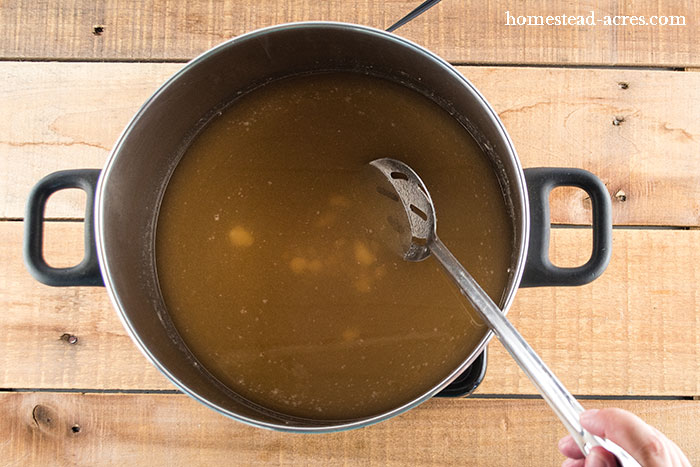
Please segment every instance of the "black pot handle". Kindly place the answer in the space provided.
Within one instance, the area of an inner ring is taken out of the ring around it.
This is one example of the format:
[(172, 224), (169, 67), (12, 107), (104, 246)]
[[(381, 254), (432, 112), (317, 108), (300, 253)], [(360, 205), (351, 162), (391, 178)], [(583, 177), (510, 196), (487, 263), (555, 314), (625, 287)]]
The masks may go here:
[[(52, 286), (104, 286), (98, 263), (95, 243), (94, 218), (95, 195), (100, 169), (80, 169), (55, 172), (45, 177), (36, 184), (30, 193), (26, 208), (23, 250), (25, 264), (32, 276), (41, 283)], [(61, 189), (78, 188), (84, 190), (87, 196), (84, 225), (85, 254), (82, 261), (75, 266), (64, 268), (55, 268), (48, 265), (44, 259), (43, 252), (44, 215), (46, 202), (50, 195)]]
[[(601, 275), (610, 261), (612, 242), (612, 223), (610, 195), (602, 181), (590, 172), (581, 169), (563, 168), (531, 168), (524, 170), (530, 206), (530, 236), (528, 252), (521, 287), (553, 286), (573, 286), (587, 284)], [(550, 218), (549, 211), (549, 196), (552, 189), (561, 186), (573, 186), (585, 190), (591, 199), (593, 215), (593, 247), (590, 259), (582, 266), (565, 268), (554, 266), (549, 259)]]

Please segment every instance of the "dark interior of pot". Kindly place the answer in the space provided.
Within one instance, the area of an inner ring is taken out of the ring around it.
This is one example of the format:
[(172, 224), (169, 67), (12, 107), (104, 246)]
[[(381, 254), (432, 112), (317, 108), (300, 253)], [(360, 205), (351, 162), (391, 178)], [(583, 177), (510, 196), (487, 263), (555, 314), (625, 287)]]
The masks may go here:
[[(522, 272), (525, 236), (524, 204), (522, 175), (510, 144), (500, 124), (486, 107), (482, 99), (453, 69), (403, 41), (383, 33), (349, 25), (307, 24), (281, 27), (251, 34), (219, 47), (196, 59), (162, 88), (139, 112), (122, 137), (104, 173), (103, 189), (98, 207), (101, 231), (101, 253), (107, 274), (106, 281), (132, 334), (149, 358), (181, 388), (201, 401), (239, 419), (260, 425), (292, 430), (339, 428), (362, 423), (362, 420), (340, 422), (294, 418), (266, 409), (241, 397), (216, 380), (197, 362), (172, 325), (161, 296), (155, 265), (154, 236), (158, 211), (166, 185), (183, 152), (197, 132), (222, 107), (250, 89), (275, 79), (302, 73), (334, 70), (353, 71), (387, 77), (425, 93), (462, 123), (490, 158), (497, 173), (514, 223), (515, 242), (509, 282), (503, 302), (509, 307)], [(477, 356), (476, 348), (474, 353), (424, 399), (443, 387)]]

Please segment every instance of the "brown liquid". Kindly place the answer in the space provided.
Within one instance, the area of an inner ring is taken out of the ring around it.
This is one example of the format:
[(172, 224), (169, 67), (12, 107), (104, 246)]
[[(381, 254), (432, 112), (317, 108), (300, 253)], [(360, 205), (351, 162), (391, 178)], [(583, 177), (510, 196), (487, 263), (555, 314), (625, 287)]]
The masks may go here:
[(499, 185), (489, 162), (463, 127), (444, 110), (423, 95), (390, 81), (358, 74), (334, 73), (290, 78), (270, 83), (240, 98), (205, 128), (185, 153), (166, 190), (157, 225), (157, 266), (162, 292), (174, 324), (193, 353), (216, 378), (251, 401), (286, 414), (317, 419), (349, 419), (381, 413), (409, 401), (431, 389), (467, 357), (487, 330), (432, 257), (420, 263), (404, 262), (386, 242), (384, 226), (376, 222), (379, 196), (367, 175), (367, 163), (382, 156), (403, 160), (422, 177), (435, 203), (439, 236), (496, 302), (503, 296), (511, 260), (513, 229)]

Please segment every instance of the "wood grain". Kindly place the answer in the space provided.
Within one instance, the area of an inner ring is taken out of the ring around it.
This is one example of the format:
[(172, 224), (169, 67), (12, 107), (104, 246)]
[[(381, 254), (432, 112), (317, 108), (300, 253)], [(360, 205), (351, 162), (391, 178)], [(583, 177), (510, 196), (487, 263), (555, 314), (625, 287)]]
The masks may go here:
[[(696, 285), (700, 282), (697, 247), (700, 240), (700, 231), (614, 230), (611, 262), (603, 275), (591, 284), (572, 288), (520, 289), (509, 318), (573, 394), (657, 395), (700, 395), (700, 377), (688, 377), (687, 371), (700, 376), (700, 293)], [(482, 393), (535, 393), (534, 388), (500, 344), (494, 341), (489, 345), (489, 373), (478, 391)], [(587, 258), (589, 249), (580, 247), (590, 238), (581, 230), (555, 229), (550, 255), (555, 264), (582, 264)]]
[[(573, 393), (587, 395), (700, 396), (700, 294), (696, 285), (700, 279), (700, 231), (636, 230), (614, 230), (613, 258), (607, 271), (595, 282), (584, 287), (529, 289), (520, 289), (509, 318)], [(4, 315), (0, 323), (0, 388), (62, 388), (169, 389), (173, 387), (145, 359), (127, 337), (102, 288), (53, 288), (37, 284), (25, 270), (20, 258), (21, 224), (17, 222), (0, 222), (0, 235), (4, 240), (0, 249), (0, 307)], [(479, 391), (484, 394), (533, 394), (536, 390), (495, 340), (490, 346), (490, 360), (487, 376)], [(552, 257), (555, 262), (583, 263), (586, 258), (585, 233), (577, 229), (554, 229)], [(49, 244), (47, 258), (63, 265), (68, 251), (82, 250), (81, 224), (60, 222), (47, 225), (60, 242)], [(77, 336), (77, 343), (73, 345), (60, 337), (65, 334)]]
[[(0, 222), (0, 236), (3, 240), (0, 256), (0, 305), (3, 315), (0, 325), (0, 388), (132, 388), (147, 389), (172, 388), (169, 382), (145, 359), (125, 332), (103, 287), (54, 288), (39, 284), (29, 274), (22, 263), (21, 250), (22, 223), (18, 222)], [(45, 256), (49, 264), (55, 267), (66, 267), (76, 264), (83, 249), (83, 223), (53, 223), (46, 223)], [(77, 338), (73, 345), (69, 340), (70, 336)]]
[[(524, 166), (557, 166), (586, 168), (601, 177), (613, 198), (613, 219), (616, 224), (700, 226), (700, 108), (693, 103), (700, 101), (700, 74), (662, 71), (489, 67), (459, 67), (461, 71), (478, 87), (499, 113), (513, 139)], [(136, 110), (161, 83), (182, 66), (177, 64), (30, 63), (0, 62), (0, 99), (11, 118), (0, 120), (0, 218), (22, 218), (29, 188), (46, 174), (59, 169), (101, 167), (118, 136)], [(552, 216), (554, 223), (589, 223), (590, 203), (583, 191), (563, 191), (553, 194)], [(81, 217), (84, 209), (81, 197), (62, 195), (49, 203), (49, 217)], [(613, 126), (615, 118), (625, 120)]]
[[(626, 3), (613, 0), (590, 0), (572, 3), (563, 0), (523, 4), (517, 0), (501, 0), (489, 2), (488, 6), (479, 0), (444, 1), (396, 32), (420, 44), (453, 62), (466, 63), (586, 64), (647, 66), (699, 66), (700, 50), (696, 47), (700, 15), (697, 5), (691, 0), (678, 2), (645, 0)], [(219, 0), (187, 2), (186, 6), (167, 0), (76, 0), (72, 2), (15, 0), (5, 3), (0, 11), (0, 57), (16, 59), (177, 60), (188, 59), (225, 40), (256, 28), (292, 21), (311, 20), (346, 21), (385, 29), (418, 5), (418, 1), (396, 0), (334, 0), (319, 2), (308, 0), (250, 0), (235, 2)], [(618, 15), (684, 15), (686, 26), (629, 26), (506, 26), (506, 11), (515, 16), (536, 15), (590, 15), (592, 10), (598, 20)], [(95, 26), (103, 30), (96, 35)]]
[[(80, 168), (99, 168), (103, 166), (108, 154), (122, 130), (141, 105), (167, 77), (182, 66), (175, 64), (88, 64), (0, 63), (0, 80), (4, 83), (0, 90), (3, 109), (14, 118), (1, 119), (0, 128), (0, 216), (7, 218), (21, 218), (24, 214), (25, 204), (30, 188), (40, 179), (53, 171)], [(48, 202), (47, 217), (82, 217), (84, 213), (84, 199), (74, 194), (60, 194)]]
[[(238, 465), (401, 465), (530, 466), (559, 465), (564, 458), (557, 450), (556, 441), (567, 433), (542, 400), (432, 400), (391, 420), (373, 426), (347, 432), (318, 435), (292, 435), (249, 427), (221, 416), (183, 395), (14, 393), (0, 394), (0, 424), (5, 440), (0, 447), (2, 458), (23, 465), (108, 465), (118, 459), (131, 465), (216, 465), (234, 463)], [(593, 401), (585, 401), (588, 408), (616, 406), (635, 412), (678, 444), (693, 464), (700, 462), (700, 444), (696, 440), (700, 426), (700, 401)]]

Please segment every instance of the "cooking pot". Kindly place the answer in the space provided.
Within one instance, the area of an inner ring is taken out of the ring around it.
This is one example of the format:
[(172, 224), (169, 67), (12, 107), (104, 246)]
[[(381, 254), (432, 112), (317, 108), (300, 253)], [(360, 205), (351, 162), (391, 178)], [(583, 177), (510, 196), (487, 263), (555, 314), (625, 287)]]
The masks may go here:
[[(159, 288), (154, 255), (154, 235), (160, 203), (168, 181), (186, 147), (199, 130), (224, 105), (249, 90), (273, 80), (297, 74), (335, 70), (359, 72), (389, 78), (430, 96), (464, 126), (491, 161), (504, 193), (513, 223), (515, 241), (503, 309), (507, 313), (518, 287), (576, 285), (590, 282), (601, 274), (609, 261), (611, 250), (611, 215), (609, 194), (601, 181), (589, 172), (577, 169), (543, 168), (523, 170), (512, 143), (495, 111), (471, 83), (448, 63), (412, 42), (382, 31), (363, 26), (340, 23), (316, 22), (287, 24), (254, 31), (224, 43), (195, 58), (157, 90), (133, 118), (117, 142), (103, 170), (58, 171), (40, 181), (29, 196), (26, 219), (24, 252), (26, 265), (37, 280), (53, 286), (104, 285), (128, 333), (146, 357), (182, 391), (224, 415), (255, 426), (287, 431), (322, 432), (360, 427), (392, 417), (432, 397), (458, 378), (482, 352), (493, 334), (489, 331), (461, 364), (449, 371), (439, 384), (412, 401), (381, 414), (356, 420), (311, 420), (287, 416), (252, 403), (217, 381), (191, 354), (170, 321)], [(558, 268), (548, 260), (549, 224), (548, 200), (550, 189), (563, 185), (580, 187), (590, 195), (593, 211), (593, 252), (588, 262), (578, 268)], [(81, 263), (71, 268), (53, 268), (47, 265), (42, 255), (44, 204), (51, 193), (64, 188), (81, 188), (88, 194), (85, 218), (85, 256)]]

